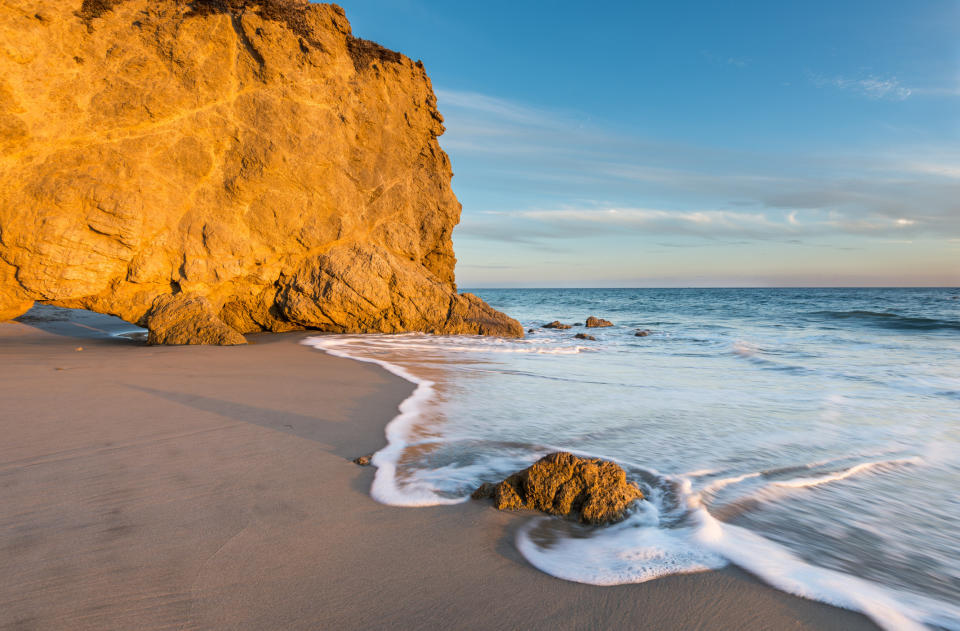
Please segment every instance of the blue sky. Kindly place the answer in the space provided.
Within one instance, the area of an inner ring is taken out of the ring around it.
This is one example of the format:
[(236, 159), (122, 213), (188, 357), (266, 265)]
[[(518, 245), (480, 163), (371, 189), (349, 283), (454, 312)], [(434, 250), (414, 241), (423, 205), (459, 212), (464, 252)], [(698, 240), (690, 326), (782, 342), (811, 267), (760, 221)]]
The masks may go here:
[(424, 61), (448, 129), (440, 141), (453, 160), (455, 190), (465, 209), (454, 237), (460, 286), (639, 286), (960, 285), (960, 1), (648, 2), (455, 2), (435, 0), (341, 0), (355, 34)]

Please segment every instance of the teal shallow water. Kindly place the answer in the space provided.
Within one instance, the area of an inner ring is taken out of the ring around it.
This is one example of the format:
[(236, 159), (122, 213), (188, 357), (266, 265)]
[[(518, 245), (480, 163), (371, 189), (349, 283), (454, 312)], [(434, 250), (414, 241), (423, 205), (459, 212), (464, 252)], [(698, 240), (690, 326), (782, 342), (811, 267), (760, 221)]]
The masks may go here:
[[(649, 497), (623, 525), (606, 529), (583, 529), (557, 520), (533, 519), (516, 541), (533, 565), (563, 578), (601, 584), (643, 581), (667, 574), (737, 563), (779, 588), (866, 612), (887, 628), (909, 628), (917, 622), (960, 630), (960, 321), (960, 289), (751, 289), (594, 290), (479, 290), (474, 292), (535, 330), (521, 341), (420, 336), (325, 336), (313, 339), (325, 350), (380, 362), (422, 385), (388, 430), (389, 447), (377, 455), (378, 474), (372, 495), (383, 502), (410, 505), (463, 501), (480, 482), (497, 480), (557, 448), (619, 461), (646, 489)], [(590, 314), (613, 320), (615, 327), (559, 331), (540, 328), (548, 321), (583, 322)], [(575, 340), (576, 332), (590, 332), (597, 341)], [(637, 329), (650, 329), (651, 336), (635, 337)]]

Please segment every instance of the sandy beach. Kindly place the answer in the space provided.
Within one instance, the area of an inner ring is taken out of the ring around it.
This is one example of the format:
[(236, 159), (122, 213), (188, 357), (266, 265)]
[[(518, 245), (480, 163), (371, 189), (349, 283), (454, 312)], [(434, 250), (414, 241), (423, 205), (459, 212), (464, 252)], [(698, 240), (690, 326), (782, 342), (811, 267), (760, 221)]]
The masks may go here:
[(415, 509), (379, 505), (366, 494), (374, 472), (349, 461), (383, 446), (383, 429), (413, 386), (374, 365), (334, 358), (300, 344), (306, 333), (253, 335), (245, 347), (152, 347), (110, 334), (128, 325), (107, 317), (81, 313), (64, 320), (59, 310), (37, 319), (35, 310), (20, 322), (0, 323), (0, 565), (0, 628), (5, 629), (646, 629), (875, 629), (862, 615), (782, 594), (736, 569), (671, 577), (639, 585), (595, 587), (555, 579), (531, 567), (514, 548), (513, 534), (525, 516), (499, 512), (482, 503)]

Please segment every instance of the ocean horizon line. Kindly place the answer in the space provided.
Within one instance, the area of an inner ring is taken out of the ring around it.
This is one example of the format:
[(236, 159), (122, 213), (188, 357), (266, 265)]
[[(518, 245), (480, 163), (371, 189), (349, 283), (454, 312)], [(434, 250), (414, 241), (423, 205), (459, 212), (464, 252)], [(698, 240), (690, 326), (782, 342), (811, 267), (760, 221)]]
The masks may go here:
[(781, 286), (765, 285), (723, 286), (701, 285), (679, 286), (514, 286), (492, 285), (469, 285), (458, 287), (462, 290), (538, 290), (555, 289), (578, 290), (654, 290), (675, 289), (709, 289), (713, 290), (754, 289), (865, 289), (873, 290), (886, 289), (904, 290), (923, 289), (960, 289), (960, 285), (834, 285), (787, 285)]

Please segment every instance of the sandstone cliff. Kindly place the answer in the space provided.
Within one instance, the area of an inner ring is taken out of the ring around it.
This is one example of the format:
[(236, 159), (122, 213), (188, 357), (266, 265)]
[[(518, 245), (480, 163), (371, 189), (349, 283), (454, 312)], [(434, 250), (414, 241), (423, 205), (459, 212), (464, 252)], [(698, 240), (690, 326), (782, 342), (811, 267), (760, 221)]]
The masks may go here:
[(414, 331), (522, 336), (521, 326), (472, 295), (456, 293), (451, 235), (461, 209), (450, 187), (451, 165), (436, 139), (444, 130), (431, 85), (420, 63), (354, 36), (341, 8), (295, 0), (0, 0), (0, 320), (17, 317), (35, 301), (108, 313), (150, 328), (153, 343), (239, 343), (243, 333), (308, 327), (337, 332)]

